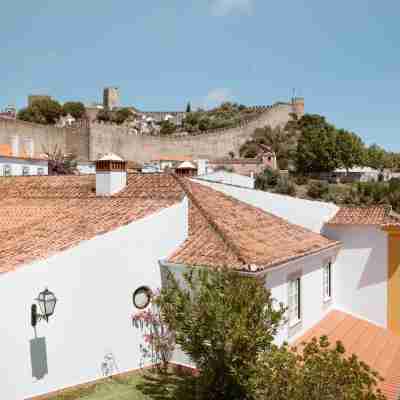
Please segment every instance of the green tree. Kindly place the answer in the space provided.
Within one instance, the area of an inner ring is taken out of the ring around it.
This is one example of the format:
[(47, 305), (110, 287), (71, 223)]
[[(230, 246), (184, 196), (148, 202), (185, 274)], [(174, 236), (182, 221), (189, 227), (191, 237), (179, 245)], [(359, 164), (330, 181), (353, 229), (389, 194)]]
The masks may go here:
[(189, 102), (188, 101), (186, 109), (186, 113), (191, 113), (191, 103)]
[(340, 162), (337, 152), (336, 143), (336, 138), (337, 134), (335, 127), (327, 122), (323, 116), (306, 114), (298, 121), (297, 126), (300, 132), (300, 136), (298, 140), (295, 160), (297, 171), (301, 173), (320, 172), (330, 172), (337, 168)]
[(113, 119), (112, 118), (111, 112), (106, 109), (103, 109), (98, 112), (96, 117), (97, 121), (108, 122), (109, 122)]
[(259, 373), (252, 382), (253, 387), (258, 399), (263, 400), (271, 399), (276, 400), (348, 400), (352, 399), (363, 400), (382, 400), (386, 398), (376, 386), (381, 379), (377, 373), (373, 371), (363, 362), (354, 355), (346, 355), (344, 346), (339, 342), (334, 345), (330, 344), (326, 335), (318, 339), (314, 337), (309, 343), (303, 343), (300, 348), (291, 351), (286, 344), (280, 348), (276, 347), (269, 354), (263, 354), (257, 366)]
[(254, 133), (254, 138), (257, 143), (264, 144), (271, 148), (272, 151), (274, 151), (277, 158), (277, 161), (280, 169), (287, 169), (289, 161), (292, 159), (295, 151), (297, 140), (297, 136), (293, 136), (293, 132), (279, 126), (272, 128), (269, 126), (267, 126), (263, 128), (256, 129)]
[(56, 101), (51, 99), (43, 98), (44, 99), (39, 99), (33, 102), (32, 105), (26, 108), (22, 109), (18, 112), (17, 118), (25, 121), (49, 125), (54, 124), (58, 121), (62, 114), (62, 108), (60, 104)]
[(130, 119), (134, 117), (134, 115), (132, 111), (128, 108), (121, 108), (112, 114), (112, 121), (117, 124), (121, 124)]
[(366, 161), (366, 165), (372, 168), (379, 170), (383, 170), (387, 161), (387, 156), (385, 150), (376, 144), (372, 144), (366, 151), (366, 156), (365, 154)]
[(160, 127), (161, 125), (160, 134), (163, 135), (169, 135), (173, 134), (176, 130), (176, 125), (170, 121), (168, 120), (164, 120), (166, 121), (162, 121)]
[(270, 351), (273, 339), (277, 332), (285, 311), (282, 305), (278, 305), (273, 302), (270, 291), (265, 288), (264, 278), (245, 277), (235, 272), (224, 269), (218, 272), (210, 272), (205, 269), (196, 269), (184, 274), (185, 285), (181, 285), (170, 275), (168, 285), (162, 290), (159, 303), (169, 328), (175, 332), (176, 342), (195, 363), (199, 371), (196, 388), (196, 400), (220, 400), (224, 399), (235, 400), (253, 399), (248, 387), (251, 376), (257, 372), (254, 366), (261, 355)]
[(188, 270), (179, 282), (170, 273), (157, 301), (163, 321), (171, 332), (174, 332), (176, 342), (195, 364), (198, 370), (198, 374), (192, 387), (193, 393), (186, 393), (186, 399), (206, 400), (334, 400), (382, 400), (386, 398), (376, 388), (379, 376), (355, 356), (347, 356), (341, 343), (332, 348), (326, 337), (315, 339), (298, 349), (291, 349), (285, 344), (281, 346), (274, 344), (274, 339), (284, 320), (285, 307), (275, 302), (266, 286), (265, 278), (242, 275), (236, 271), (225, 268), (212, 271), (202, 268)]
[(62, 112), (65, 117), (68, 113), (69, 114), (77, 120), (83, 119), (86, 113), (84, 104), (80, 102), (66, 102), (62, 107)]
[(364, 161), (365, 150), (364, 145), (360, 137), (353, 133), (341, 129), (337, 131), (336, 140), (336, 147), (337, 155), (339, 162), (339, 166), (343, 167), (348, 170), (355, 166), (359, 165), (363, 165)]

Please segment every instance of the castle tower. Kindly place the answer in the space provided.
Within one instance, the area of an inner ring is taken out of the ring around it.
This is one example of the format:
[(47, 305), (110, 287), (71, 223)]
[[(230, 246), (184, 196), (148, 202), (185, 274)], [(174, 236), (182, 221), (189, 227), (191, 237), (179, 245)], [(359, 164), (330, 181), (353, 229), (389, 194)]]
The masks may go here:
[(103, 105), (105, 109), (107, 109), (111, 110), (115, 108), (119, 107), (119, 89), (116, 87), (106, 87), (108, 88), (104, 88), (103, 95)]
[(300, 118), (304, 115), (305, 111), (304, 106), (304, 98), (302, 97), (293, 97), (292, 100), (292, 107), (293, 113), (297, 115), (298, 118)]

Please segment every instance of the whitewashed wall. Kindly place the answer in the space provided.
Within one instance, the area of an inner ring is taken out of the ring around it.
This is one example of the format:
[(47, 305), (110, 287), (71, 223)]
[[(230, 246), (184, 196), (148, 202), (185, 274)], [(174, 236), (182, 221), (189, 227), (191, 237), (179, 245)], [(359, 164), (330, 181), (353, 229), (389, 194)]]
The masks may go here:
[[(281, 344), (285, 341), (292, 342), (321, 320), (326, 314), (334, 306), (336, 298), (336, 290), (334, 280), (332, 283), (332, 296), (330, 301), (326, 302), (323, 301), (323, 266), (330, 262), (334, 263), (339, 249), (337, 248), (328, 249), (318, 254), (305, 257), (269, 271), (266, 274), (266, 287), (271, 290), (271, 293), (277, 305), (282, 302), (286, 307), (288, 305), (289, 289), (289, 280), (295, 274), (301, 277), (301, 302), (302, 318), (299, 324), (291, 328), (287, 323), (283, 323), (275, 341), (277, 344)], [(180, 284), (184, 284), (183, 273), (187, 270), (183, 265), (171, 264), (164, 262), (162, 268), (166, 268), (174, 274)], [(174, 361), (181, 364), (190, 364), (189, 360), (182, 352), (177, 351), (174, 356)], [(332, 276), (334, 276), (335, 268), (333, 264), (332, 271)]]
[(48, 175), (48, 165), (47, 161), (34, 161), (19, 159), (21, 160), (10, 158), (4, 158), (0, 157), (0, 176), (4, 176), (4, 166), (11, 166), (11, 176), (22, 176), (24, 167), (29, 167), (29, 175), (39, 175), (38, 170), (41, 167), (44, 171), (43, 175)]
[(335, 265), (334, 282), (336, 294), (335, 300), (336, 307), (380, 325), (387, 327), (387, 285), (388, 251), (387, 234), (377, 227), (369, 226), (338, 226), (326, 228), (324, 234), (330, 238), (342, 241), (342, 247)]
[[(112, 354), (114, 360), (113, 373), (139, 368), (141, 359), (139, 345), (142, 341), (142, 333), (131, 325), (131, 316), (134, 311), (131, 294), (140, 286), (145, 285), (155, 289), (161, 284), (158, 260), (166, 257), (180, 245), (187, 236), (187, 200), (179, 204), (86, 242), (44, 260), (0, 276), (1, 327), (0, 332), (0, 398), (8, 400), (17, 400), (93, 380), (102, 376), (101, 366), (107, 354)], [(30, 308), (34, 299), (45, 287), (54, 292), (58, 300), (54, 315), (48, 323), (40, 321), (37, 327), (37, 337), (42, 339), (35, 339), (35, 333), (30, 324)], [(39, 340), (45, 340), (48, 373), (38, 380), (32, 376), (32, 359), (30, 353), (31, 342), (39, 355), (34, 356), (36, 368), (43, 353), (37, 349)]]
[[(336, 289), (334, 283), (332, 286), (332, 297), (330, 301), (326, 302), (323, 301), (323, 266), (330, 262), (335, 260), (338, 248), (327, 250), (319, 254), (313, 255), (290, 263), (286, 266), (275, 269), (267, 273), (266, 278), (266, 285), (271, 291), (272, 296), (278, 304), (282, 302), (286, 307), (288, 305), (289, 289), (289, 280), (295, 275), (301, 277), (301, 309), (302, 315), (301, 322), (293, 327), (289, 327), (289, 323), (284, 325), (276, 338), (276, 342), (280, 344), (284, 341), (291, 342), (304, 333), (322, 319), (335, 303), (336, 297)], [(335, 274), (335, 266), (333, 263), (332, 274)]]
[(196, 182), (209, 186), (216, 190), (220, 191), (248, 204), (252, 205), (285, 219), (293, 224), (297, 224), (319, 233), (325, 223), (335, 215), (339, 208), (335, 204), (322, 202), (305, 200), (283, 195), (256, 190), (234, 187), (217, 183), (213, 183), (196, 180)]
[(225, 171), (217, 171), (212, 173), (203, 175), (196, 178), (198, 180), (213, 182), (219, 183), (227, 185), (231, 185), (246, 188), (254, 189), (255, 182), (254, 178), (238, 174)]
[(77, 170), (78, 170), (80, 174), (95, 174), (96, 172), (96, 168), (95, 163), (77, 163)]

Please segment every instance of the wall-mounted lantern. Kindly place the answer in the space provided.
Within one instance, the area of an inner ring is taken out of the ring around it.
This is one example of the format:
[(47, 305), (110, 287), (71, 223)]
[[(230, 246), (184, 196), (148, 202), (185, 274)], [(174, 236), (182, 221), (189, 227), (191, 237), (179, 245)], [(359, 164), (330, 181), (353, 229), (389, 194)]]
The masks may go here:
[(55, 307), (57, 300), (54, 294), (46, 288), (44, 291), (40, 292), (37, 298), (35, 299), (39, 305), (41, 313), (40, 315), (37, 311), (37, 305), (32, 303), (31, 310), (31, 323), (34, 328), (38, 321), (42, 319), (46, 320), (47, 323), (49, 318), (52, 314), (53, 315)]

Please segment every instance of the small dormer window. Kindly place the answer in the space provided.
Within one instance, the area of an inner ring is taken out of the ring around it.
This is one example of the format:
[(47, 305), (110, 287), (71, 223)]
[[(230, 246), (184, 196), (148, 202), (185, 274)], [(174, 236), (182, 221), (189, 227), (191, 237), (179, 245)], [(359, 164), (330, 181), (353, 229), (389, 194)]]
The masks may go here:
[(22, 175), (24, 176), (28, 176), (29, 174), (29, 167), (27, 166), (23, 166), (22, 171)]
[(5, 165), (3, 168), (3, 175), (6, 176), (11, 176), (11, 166), (9, 165)]

